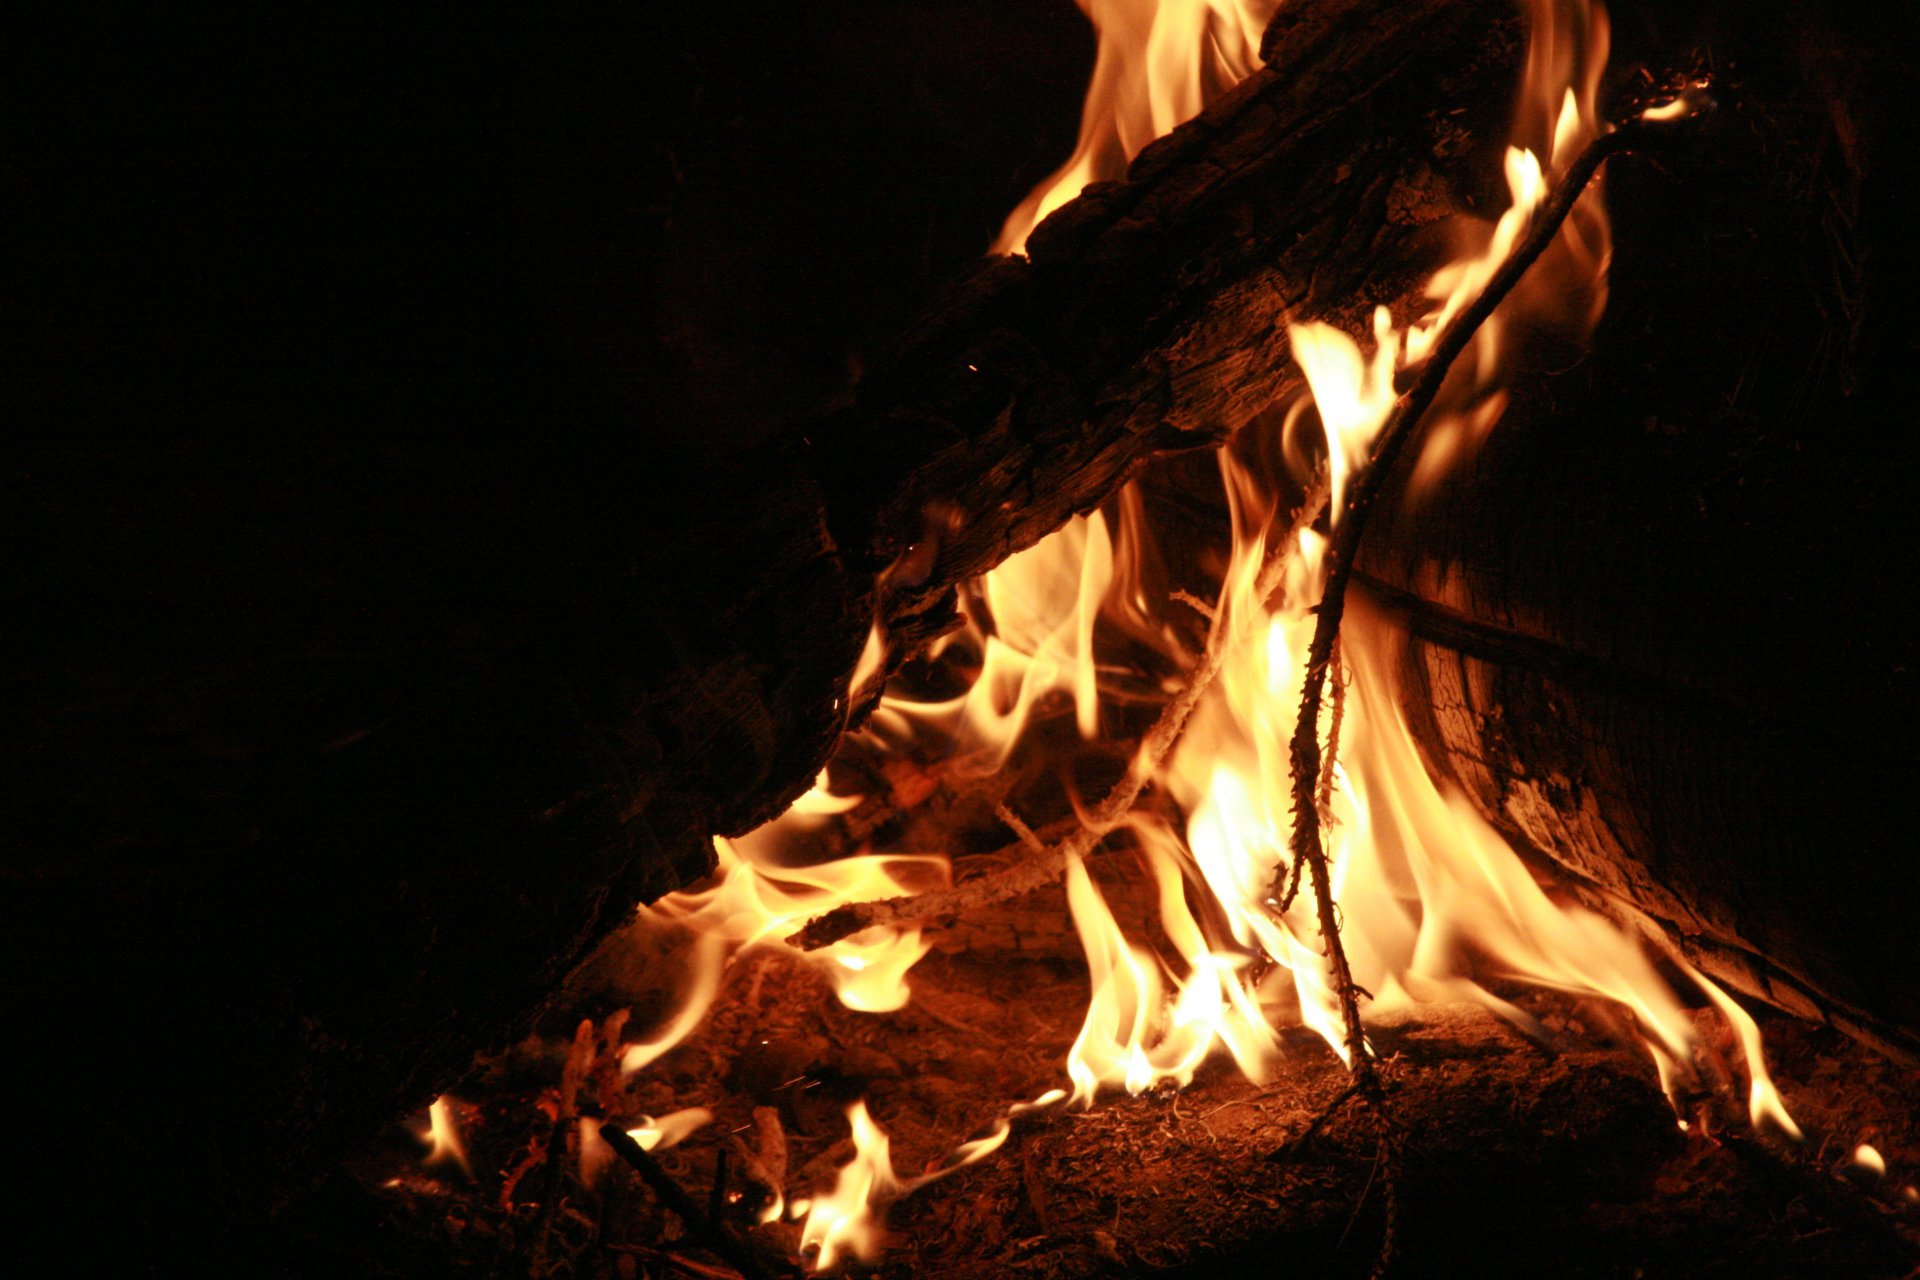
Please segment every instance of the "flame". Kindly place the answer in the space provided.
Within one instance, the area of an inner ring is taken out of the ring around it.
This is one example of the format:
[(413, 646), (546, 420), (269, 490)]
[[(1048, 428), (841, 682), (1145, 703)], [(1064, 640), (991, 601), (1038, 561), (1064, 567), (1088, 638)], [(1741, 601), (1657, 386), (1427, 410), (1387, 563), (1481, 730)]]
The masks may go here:
[(739, 955), (756, 948), (782, 949), (818, 967), (848, 1007), (873, 1013), (900, 1009), (911, 998), (904, 974), (931, 948), (919, 928), (876, 927), (812, 953), (793, 949), (784, 939), (811, 918), (843, 905), (899, 896), (947, 883), (949, 862), (940, 855), (861, 855), (805, 868), (779, 865), (777, 852), (842, 802), (825, 791), (825, 774), (820, 783), (782, 816), (740, 840), (714, 839), (718, 865), (709, 888), (677, 892), (642, 910), (636, 927), (664, 936), (686, 936), (681, 965), (686, 976), (675, 1011), (650, 1035), (630, 1043), (622, 1054), (622, 1071), (636, 1072), (675, 1047), (700, 1025), (717, 995), (726, 969)]
[(1000, 770), (1043, 698), (1056, 693), (1071, 697), (1082, 737), (1098, 735), (1099, 702), (1092, 640), (1095, 623), (1114, 578), (1113, 546), (1104, 516), (1097, 512), (1074, 520), (1046, 540), (1012, 556), (980, 579), (978, 595), (966, 601), (967, 628), (934, 652), (964, 643), (980, 656), (979, 672), (966, 692), (945, 701), (923, 702), (886, 694), (874, 718), (873, 733), (884, 739), (945, 741), (953, 754), (970, 759), (972, 771), (989, 774)]
[(883, 1233), (878, 1215), (899, 1193), (902, 1185), (891, 1167), (889, 1138), (871, 1118), (863, 1101), (854, 1103), (847, 1112), (855, 1148), (854, 1158), (840, 1169), (835, 1187), (826, 1195), (813, 1197), (807, 1205), (802, 1233), (802, 1253), (815, 1252), (810, 1266), (817, 1271), (831, 1269), (846, 1251), (867, 1259), (878, 1255)]
[(832, 1191), (791, 1201), (790, 1213), (803, 1219), (801, 1253), (814, 1253), (810, 1269), (823, 1272), (834, 1266), (847, 1251), (867, 1260), (879, 1255), (884, 1236), (882, 1218), (887, 1205), (998, 1151), (1011, 1134), (1011, 1121), (1021, 1114), (1052, 1109), (1067, 1097), (1063, 1091), (1051, 1090), (1030, 1102), (1015, 1103), (982, 1134), (963, 1143), (916, 1178), (903, 1179), (893, 1170), (889, 1137), (872, 1118), (863, 1100), (855, 1103), (846, 1111), (855, 1153), (838, 1171)]
[(695, 1107), (672, 1112), (658, 1119), (648, 1116), (641, 1116), (636, 1127), (627, 1130), (628, 1135), (644, 1150), (666, 1149), (677, 1145), (695, 1132), (711, 1123), (714, 1117), (710, 1109)]
[(1289, 326), (1288, 334), (1292, 354), (1308, 383), (1325, 430), (1331, 489), (1331, 508), (1336, 514), (1343, 511), (1347, 485), (1352, 474), (1364, 465), (1374, 439), (1396, 401), (1394, 381), (1401, 339), (1385, 306), (1376, 308), (1374, 318), (1375, 352), (1370, 360), (1364, 359), (1356, 345), (1342, 331), (1316, 321)]
[(1886, 1161), (1878, 1150), (1870, 1144), (1862, 1143), (1857, 1146), (1852, 1157), (1852, 1164), (1870, 1173), (1876, 1177), (1883, 1177), (1886, 1172)]
[(1078, 0), (1097, 31), (1097, 55), (1073, 157), (1026, 198), (1008, 218), (993, 248), (996, 253), (1021, 253), (1032, 229), (1091, 182), (1116, 179), (1141, 148), (1197, 114), (1212, 98), (1246, 77), (1258, 66), (1261, 36), (1280, 0)]
[(422, 1165), (431, 1167), (447, 1163), (454, 1163), (468, 1179), (472, 1179), (473, 1175), (453, 1108), (453, 1100), (442, 1094), (429, 1107), (427, 1128), (416, 1135), (430, 1148), (423, 1160)]

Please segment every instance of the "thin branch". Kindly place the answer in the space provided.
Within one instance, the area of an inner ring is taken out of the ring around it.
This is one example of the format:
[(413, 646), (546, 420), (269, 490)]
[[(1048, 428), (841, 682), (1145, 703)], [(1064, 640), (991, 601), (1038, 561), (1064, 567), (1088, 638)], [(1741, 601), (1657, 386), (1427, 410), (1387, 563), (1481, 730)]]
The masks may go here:
[(1327, 573), (1308, 655), (1299, 716), (1290, 744), (1294, 820), (1291, 840), (1293, 888), (1285, 886), (1289, 868), (1276, 867), (1270, 898), (1290, 902), (1303, 864), (1311, 877), (1318, 922), (1342, 1016), (1347, 1064), (1356, 1090), (1370, 1105), (1378, 1123), (1386, 1228), (1372, 1274), (1377, 1278), (1391, 1271), (1397, 1248), (1399, 1137), (1359, 1015), (1361, 993), (1342, 943), (1324, 841), (1325, 791), (1332, 759), (1323, 767), (1319, 723), (1322, 700), (1335, 655), (1348, 584), (1372, 506), (1399, 456), (1417, 435), (1421, 420), (1436, 398), (1452, 366), (1477, 331), (1554, 239), (1602, 163), (1653, 130), (1629, 125), (1595, 139), (1581, 153), (1535, 218), (1525, 238), (1509, 254), (1477, 297), (1446, 327), (1413, 385), (1398, 402), (1378, 438), (1371, 461), (1350, 488), (1345, 511), (1337, 516), (1327, 555)]
[(696, 1240), (711, 1249), (748, 1280), (773, 1280), (773, 1275), (743, 1242), (728, 1229), (725, 1223), (705, 1212), (653, 1157), (618, 1124), (609, 1122), (601, 1126), (599, 1134), (626, 1163), (636, 1171), (672, 1213), (679, 1217)]
[[(1294, 865), (1304, 864), (1313, 885), (1318, 920), (1341, 1009), (1349, 1068), (1371, 1098), (1378, 1088), (1359, 1015), (1359, 991), (1341, 942), (1323, 838), (1322, 815), (1316, 791), (1321, 774), (1320, 710), (1354, 561), (1373, 505), (1395, 463), (1411, 441), (1453, 365), (1477, 331), (1553, 240), (1602, 162), (1629, 146), (1640, 129), (1620, 129), (1597, 138), (1581, 153), (1534, 220), (1527, 235), (1499, 267), (1480, 294), (1443, 331), (1415, 383), (1398, 402), (1378, 438), (1371, 461), (1350, 488), (1345, 511), (1338, 515), (1327, 554), (1328, 569), (1308, 656), (1299, 716), (1290, 745), (1294, 818), (1291, 847)], [(1272, 897), (1278, 901), (1285, 893), (1284, 869), (1276, 868)]]
[(1045, 844), (1026, 822), (1003, 801), (995, 805), (995, 814), (1010, 830), (1014, 831), (1023, 846), (1033, 853), (1040, 854), (1045, 853)]
[(1182, 589), (1177, 589), (1169, 593), (1170, 601), (1184, 604), (1193, 609), (1210, 622), (1214, 619), (1216, 611), (1212, 604)]

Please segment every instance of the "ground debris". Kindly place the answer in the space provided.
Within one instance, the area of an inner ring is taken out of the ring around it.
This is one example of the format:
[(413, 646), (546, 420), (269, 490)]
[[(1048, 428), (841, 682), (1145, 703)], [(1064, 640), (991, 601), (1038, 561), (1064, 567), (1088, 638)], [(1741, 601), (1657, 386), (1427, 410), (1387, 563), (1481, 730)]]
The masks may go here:
[[(1911, 1119), (1912, 1074), (1831, 1033), (1781, 1021), (1769, 1026), (1780, 1082), (1810, 1135), (1804, 1147), (1746, 1134), (1739, 1099), (1708, 1099), (1684, 1133), (1640, 1052), (1609, 1037), (1608, 1015), (1554, 996), (1519, 997), (1557, 1039), (1543, 1046), (1474, 1006), (1442, 1006), (1370, 1028), (1405, 1135), (1398, 1274), (1745, 1277), (1903, 1276), (1920, 1264), (1920, 1220), (1903, 1189), (1920, 1175)], [(1382, 1228), (1374, 1132), (1363, 1108), (1340, 1106), (1347, 1075), (1317, 1037), (1300, 1033), (1276, 1078), (1258, 1085), (1217, 1060), (1186, 1089), (1107, 1097), (1093, 1112), (1024, 1116), (1001, 1151), (894, 1204), (885, 1254), (845, 1272), (878, 1280), (1240, 1275), (1282, 1265), (1332, 1277), (1366, 1274)], [(843, 1110), (860, 1097), (891, 1136), (894, 1168), (905, 1178), (933, 1164), (1007, 1105), (1055, 1086), (1084, 1002), (1084, 972), (1041, 949), (1024, 955), (936, 951), (915, 972), (916, 1004), (894, 1014), (857, 1014), (837, 1006), (812, 969), (777, 957), (742, 965), (706, 1027), (643, 1074), (594, 1098), (626, 1118), (707, 1106), (715, 1121), (658, 1161), (696, 1201), (712, 1194), (720, 1151), (733, 1153), (720, 1211), (770, 1256), (797, 1257), (797, 1222), (753, 1223), (767, 1196), (738, 1156), (783, 1144), (789, 1200), (828, 1188), (851, 1152)], [(553, 1188), (556, 1206), (501, 1196), (501, 1177), (547, 1128), (540, 1071), (557, 1074), (577, 1036), (486, 1062), (465, 1086), (475, 1185), (417, 1169), (418, 1150), (398, 1141), (356, 1163), (355, 1179), (382, 1219), (381, 1248), (407, 1258), (362, 1271), (407, 1276), (643, 1278), (727, 1274), (619, 1163), (584, 1181), (577, 1134), (565, 1141), (557, 1176), (521, 1178), (522, 1187)], [(1887, 1159), (1885, 1178), (1848, 1176), (1853, 1149), (1865, 1140)], [(316, 1256), (335, 1262), (358, 1245), (332, 1237)], [(528, 1238), (544, 1224), (544, 1249), (536, 1256)]]

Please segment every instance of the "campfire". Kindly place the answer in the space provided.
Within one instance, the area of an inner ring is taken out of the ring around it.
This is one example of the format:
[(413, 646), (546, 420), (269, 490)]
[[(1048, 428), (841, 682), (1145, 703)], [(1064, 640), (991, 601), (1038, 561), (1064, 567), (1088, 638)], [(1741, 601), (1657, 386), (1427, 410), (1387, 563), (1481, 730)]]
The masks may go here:
[[(1474, 622), (1470, 571), (1419, 546), (1420, 521), (1449, 503), (1545, 351), (1580, 353), (1607, 308), (1612, 252), (1602, 167), (1611, 156), (1678, 145), (1720, 104), (1707, 68), (1609, 81), (1607, 14), (1581, 0), (1530, 0), (1499, 204), (1437, 221), (1442, 259), (1416, 288), (1334, 301), (1335, 318), (1371, 313), (1357, 332), (1284, 300), (1264, 341), (1284, 345), (1300, 390), (1225, 365), (1216, 397), (1271, 397), (1208, 456), (1138, 470), (1109, 498), (959, 587), (956, 617), (887, 608), (924, 584), (969, 513), (928, 505), (924, 530), (881, 573), (882, 602), (845, 691), (846, 730), (829, 764), (781, 816), (717, 845), (709, 880), (648, 905), (589, 965), (567, 1004), (625, 1006), (581, 1022), (572, 1041), (487, 1061), (474, 1079), (481, 1102), (435, 1103), (429, 1163), (450, 1158), (452, 1113), (518, 1142), (492, 1195), (533, 1212), (533, 1270), (596, 1256), (622, 1274), (1102, 1274), (1235, 1266), (1270, 1211), (1314, 1258), (1362, 1254), (1357, 1228), (1386, 1272), (1406, 1249), (1402, 1188), (1500, 1123), (1550, 1131), (1519, 1163), (1566, 1161), (1619, 1125), (1635, 1158), (1668, 1170), (1715, 1143), (1784, 1169), (1802, 1164), (1808, 1137), (1774, 1082), (1759, 1025), (1726, 986), (1647, 906), (1555, 866), (1519, 795), (1491, 805), (1454, 772), (1488, 725), (1414, 724), (1410, 608)], [(1034, 238), (1114, 237), (1163, 195), (1149, 175), (1269, 136), (1248, 121), (1346, 17), (1334, 6), (1271, 26), (1272, 7), (1167, 3), (1092, 7), (1101, 45), (1074, 156), (1009, 216), (994, 252), (1023, 256)], [(1896, 1204), (1878, 1148), (1828, 1129), (1869, 1198)], [(952, 377), (994, 382), (1007, 355), (988, 339)], [(1616, 1169), (1565, 1192), (1633, 1202)], [(506, 1082), (545, 1054), (549, 1084), (532, 1099)], [(1365, 1186), (1328, 1197), (1326, 1173), (1365, 1164)], [(501, 1229), (472, 1208), (455, 1212), (455, 1239)], [(1696, 1195), (1727, 1192), (1722, 1172), (1677, 1176)], [(1363, 539), (1377, 506), (1394, 541), (1391, 555)], [(1137, 1160), (1154, 1186), (1130, 1186), (1112, 1167)], [(1415, 1267), (1468, 1265), (1454, 1244)], [(1564, 821), (1582, 802), (1546, 801)], [(389, 1184), (422, 1195), (417, 1173)]]
[[(420, 755), (514, 797), (447, 830), (533, 831), (561, 869), (533, 880), (505, 836), (468, 885), (400, 872), (362, 933), (398, 936), (333, 974), (327, 914), (358, 890), (273, 890), (295, 929), (271, 942), (289, 1034), (224, 1027), (211, 1042), (261, 1064), (243, 1091), (284, 1099), (263, 1137), (297, 1172), (267, 1193), (292, 1270), (545, 1277), (1244, 1275), (1297, 1265), (1337, 1274), (1909, 1275), (1920, 1269), (1920, 1173), (1910, 1139), (1920, 1010), (1907, 969), (1903, 751), (1910, 642), (1851, 564), (1817, 600), (1829, 547), (1781, 515), (1844, 524), (1834, 496), (1856, 495), (1863, 541), (1898, 534), (1838, 443), (1802, 425), (1850, 399), (1887, 357), (1865, 339), (1866, 120), (1812, 17), (1751, 64), (1639, 14), (1620, 43), (1594, 0), (1085, 0), (1097, 44), (1073, 154), (1013, 206), (991, 243), (839, 397), (797, 421), (671, 513), (644, 552), (588, 552), (578, 580), (640, 582), (617, 606), (554, 587), (563, 640), (448, 642), (472, 658), (426, 723), (343, 699), (284, 829), (315, 825), (324, 849)], [(457, 731), (474, 688), (513, 710), (471, 744)], [(266, 1165), (240, 1141), (212, 1162), (225, 1189)], [(1776, 281), (1728, 237), (1789, 257)], [(564, 531), (527, 556), (536, 566), (578, 548)], [(355, 1000), (392, 967), (403, 994)]]

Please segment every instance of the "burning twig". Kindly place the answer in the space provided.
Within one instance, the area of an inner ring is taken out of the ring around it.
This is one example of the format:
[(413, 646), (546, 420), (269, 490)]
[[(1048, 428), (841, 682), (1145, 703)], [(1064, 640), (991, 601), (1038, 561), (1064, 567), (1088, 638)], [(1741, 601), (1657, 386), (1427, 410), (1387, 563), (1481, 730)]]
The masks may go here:
[(1026, 836), (982, 860), (998, 866), (1008, 862), (1002, 869), (965, 880), (950, 889), (844, 905), (815, 918), (786, 939), (791, 945), (810, 952), (875, 926), (928, 924), (952, 919), (972, 910), (1017, 898), (1061, 878), (1065, 863), (1054, 843), (1080, 825), (1071, 819), (1028, 833), (1042, 844), (1042, 853), (1034, 854)]
[[(1417, 431), (1453, 365), (1478, 330), (1554, 238), (1601, 164), (1630, 145), (1642, 130), (1628, 126), (1597, 138), (1581, 153), (1535, 219), (1530, 231), (1500, 266), (1481, 293), (1445, 328), (1416, 381), (1400, 400), (1381, 431), (1370, 463), (1353, 483), (1327, 551), (1328, 569), (1309, 652), (1299, 717), (1290, 746), (1295, 819), (1291, 841), (1294, 864), (1304, 864), (1312, 879), (1320, 925), (1341, 1003), (1351, 1067), (1361, 1077), (1372, 1072), (1358, 1016), (1358, 992), (1339, 938), (1322, 834), (1322, 811), (1317, 791), (1323, 768), (1318, 728), (1322, 700), (1344, 611), (1346, 590), (1371, 508), (1387, 475)], [(1285, 893), (1284, 870), (1277, 869), (1272, 895), (1277, 901)]]
[(1323, 835), (1323, 754), (1318, 731), (1322, 699), (1335, 656), (1347, 588), (1370, 511), (1385, 480), (1433, 404), (1454, 363), (1484, 323), (1553, 240), (1602, 164), (1657, 126), (1635, 122), (1596, 138), (1580, 153), (1522, 238), (1479, 294), (1442, 332), (1417, 379), (1400, 399), (1380, 433), (1370, 461), (1350, 487), (1345, 510), (1338, 516), (1327, 552), (1327, 572), (1308, 655), (1299, 716), (1290, 744), (1294, 820), (1291, 835), (1292, 868), (1276, 867), (1270, 896), (1277, 904), (1292, 899), (1302, 864), (1309, 873), (1332, 982), (1340, 1005), (1347, 1061), (1356, 1092), (1369, 1103), (1380, 1123), (1383, 1182), (1387, 1227), (1374, 1275), (1386, 1273), (1392, 1262), (1397, 1211), (1398, 1131), (1388, 1117), (1383, 1089), (1359, 1016), (1361, 994), (1343, 946)]
[(646, 1150), (619, 1125), (610, 1122), (601, 1126), (599, 1134), (617, 1154), (636, 1171), (667, 1207), (681, 1220), (700, 1243), (711, 1248), (748, 1280), (774, 1280), (773, 1276), (745, 1243), (731, 1232), (722, 1221), (704, 1211)]

